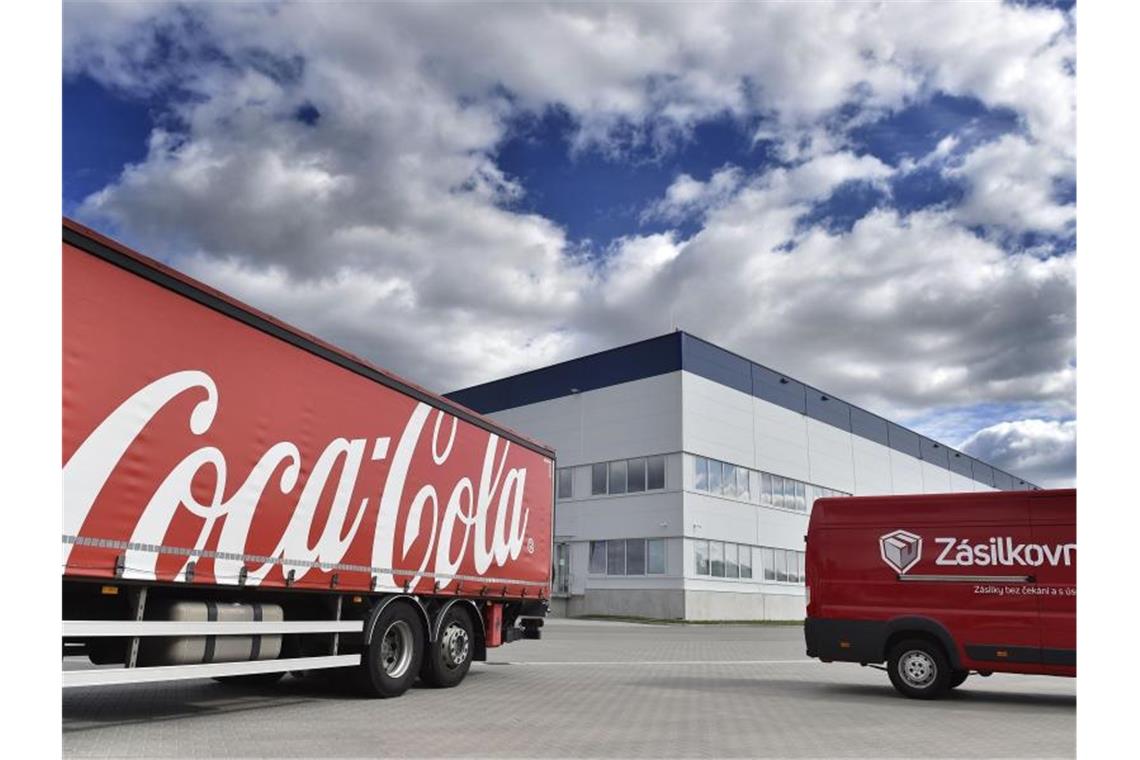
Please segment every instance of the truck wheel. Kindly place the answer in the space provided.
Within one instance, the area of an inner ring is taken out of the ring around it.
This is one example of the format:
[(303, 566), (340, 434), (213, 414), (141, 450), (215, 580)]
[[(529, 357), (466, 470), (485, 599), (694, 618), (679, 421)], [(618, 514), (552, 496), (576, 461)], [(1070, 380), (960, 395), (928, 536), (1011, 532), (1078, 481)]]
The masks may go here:
[(940, 645), (926, 640), (913, 639), (901, 642), (891, 649), (888, 659), (888, 672), (891, 682), (900, 693), (907, 697), (921, 699), (933, 699), (943, 696), (949, 688), (952, 673), (947, 658)]
[(385, 698), (400, 696), (416, 681), (421, 665), (425, 635), (420, 616), (406, 603), (395, 602), (388, 605), (377, 618), (373, 630), (371, 642), (365, 649), (358, 672), (358, 682), (365, 695)]
[(436, 688), (448, 688), (456, 686), (463, 680), (469, 669), (472, 661), (474, 644), (473, 627), (470, 617), (464, 609), (454, 606), (446, 614), (441, 623), (437, 640), (430, 643), (425, 654), (421, 676), (426, 683)]
[(949, 689), (953, 689), (963, 684), (966, 680), (969, 674), (969, 670), (953, 670), (952, 675), (949, 681), (948, 686)]

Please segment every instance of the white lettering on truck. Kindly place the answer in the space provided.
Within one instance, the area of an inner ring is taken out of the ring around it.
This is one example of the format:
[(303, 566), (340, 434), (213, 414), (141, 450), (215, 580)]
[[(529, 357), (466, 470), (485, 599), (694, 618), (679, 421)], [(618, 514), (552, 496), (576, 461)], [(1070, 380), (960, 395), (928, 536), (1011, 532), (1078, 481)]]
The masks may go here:
[(1059, 544), (1037, 544), (1015, 543), (1012, 537), (992, 537), (986, 542), (972, 542), (968, 539), (953, 537), (937, 537), (933, 540), (942, 547), (934, 563), (941, 566), (1040, 566), (1044, 564), (1071, 566), (1077, 546), (1073, 543)]

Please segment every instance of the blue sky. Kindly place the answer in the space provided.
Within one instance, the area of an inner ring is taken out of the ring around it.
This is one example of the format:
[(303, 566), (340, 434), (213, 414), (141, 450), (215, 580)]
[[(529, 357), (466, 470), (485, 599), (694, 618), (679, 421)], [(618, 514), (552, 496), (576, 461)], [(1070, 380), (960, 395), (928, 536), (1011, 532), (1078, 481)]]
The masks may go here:
[(1075, 459), (1075, 274), (1074, 21), (1066, 4), (784, 5), (552, 6), (275, 5), (65, 5), (63, 177), (64, 211), (228, 291), (436, 389), (446, 390), (664, 332), (674, 324), (1043, 482), (1070, 483)]

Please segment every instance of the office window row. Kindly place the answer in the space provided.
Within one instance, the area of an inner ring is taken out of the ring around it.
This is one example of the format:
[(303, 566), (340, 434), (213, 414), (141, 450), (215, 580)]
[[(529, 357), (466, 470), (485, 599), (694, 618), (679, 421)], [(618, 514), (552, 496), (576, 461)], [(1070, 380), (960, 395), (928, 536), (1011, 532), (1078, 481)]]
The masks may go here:
[(748, 500), (758, 484), (758, 479), (753, 477), (754, 471), (716, 460), (694, 456), (696, 468), (695, 489), (715, 494)]
[(653, 456), (591, 464), (591, 495), (607, 495), (633, 493), (657, 490), (663, 490), (665, 486), (665, 455)]
[(760, 504), (806, 512), (817, 498), (848, 496), (851, 495), (840, 491), (806, 483), (776, 475), (761, 472), (761, 484), (759, 498)]
[(704, 457), (694, 456), (695, 473), (694, 488), (699, 491), (750, 501), (755, 501), (763, 505), (803, 512), (807, 511), (816, 498), (850, 495), (839, 491), (809, 484), (793, 479), (761, 472)]
[(804, 553), (799, 551), (706, 540), (693, 541), (696, 574), (710, 577), (752, 579), (779, 582), (804, 583)]
[(589, 574), (630, 576), (637, 575), (658, 575), (666, 573), (665, 539), (617, 539), (617, 540), (590, 541)]

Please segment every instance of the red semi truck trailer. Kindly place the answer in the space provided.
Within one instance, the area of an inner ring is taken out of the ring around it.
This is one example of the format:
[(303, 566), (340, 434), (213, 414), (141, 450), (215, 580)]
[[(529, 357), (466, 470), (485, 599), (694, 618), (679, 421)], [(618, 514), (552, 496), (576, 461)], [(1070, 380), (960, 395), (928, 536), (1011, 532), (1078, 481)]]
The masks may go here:
[(816, 501), (809, 523), (806, 558), (807, 612), (805, 635), (808, 655), (829, 662), (885, 663), (891, 682), (904, 696), (933, 699), (962, 684), (972, 671), (984, 676), (996, 672), (1076, 676), (1076, 490), (1030, 491), (824, 499)]
[[(455, 686), (487, 649), (521, 638), (539, 638), (550, 592), (554, 452), (479, 415), (272, 318), (65, 218), (63, 225), (63, 474), (62, 586), (64, 687), (204, 677), (243, 682), (272, 682), (286, 673), (321, 670), (355, 681), (370, 696), (399, 696), (419, 677), (433, 686)], [(73, 668), (71, 655), (84, 655), (99, 667)]]

